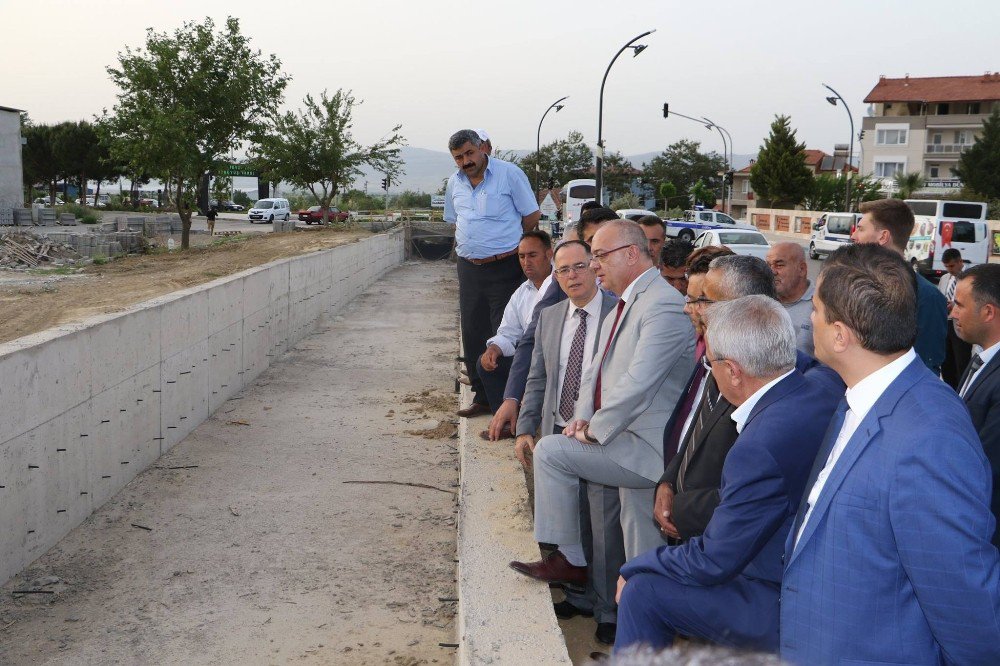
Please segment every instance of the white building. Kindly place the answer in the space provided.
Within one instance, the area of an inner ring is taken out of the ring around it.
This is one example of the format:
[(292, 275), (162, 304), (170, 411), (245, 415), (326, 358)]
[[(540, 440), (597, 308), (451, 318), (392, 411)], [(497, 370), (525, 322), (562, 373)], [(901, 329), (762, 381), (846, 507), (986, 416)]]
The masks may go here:
[(20, 207), (24, 205), (22, 153), (20, 126), (20, 110), (0, 106), (0, 209), (6, 209)]

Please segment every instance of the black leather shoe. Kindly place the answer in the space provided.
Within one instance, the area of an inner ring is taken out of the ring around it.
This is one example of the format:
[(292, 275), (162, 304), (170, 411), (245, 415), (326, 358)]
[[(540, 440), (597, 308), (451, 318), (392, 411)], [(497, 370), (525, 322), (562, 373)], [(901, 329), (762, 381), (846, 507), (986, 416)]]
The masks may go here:
[(582, 609), (577, 607), (567, 600), (566, 600), (553, 604), (555, 613), (558, 619), (570, 619), (577, 616), (588, 617), (586, 618), (593, 617), (593, 611)]
[(616, 636), (617, 625), (613, 623), (598, 623), (595, 635), (595, 640), (600, 643), (606, 645), (614, 645)]

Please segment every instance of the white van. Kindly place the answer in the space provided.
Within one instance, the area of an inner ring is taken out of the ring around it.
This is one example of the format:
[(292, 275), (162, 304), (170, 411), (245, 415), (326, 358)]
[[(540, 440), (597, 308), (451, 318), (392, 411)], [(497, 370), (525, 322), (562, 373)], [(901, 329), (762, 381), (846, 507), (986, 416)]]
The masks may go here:
[(813, 259), (819, 259), (821, 255), (828, 255), (845, 244), (851, 242), (851, 235), (861, 217), (861, 213), (837, 212), (829, 212), (822, 215), (816, 223), (810, 238), (809, 249), (809, 256)]
[(943, 251), (950, 248), (959, 249), (966, 267), (988, 262), (990, 247), (990, 235), (986, 220), (987, 203), (941, 200), (905, 200), (914, 213), (915, 223), (905, 254), (906, 259), (926, 277), (940, 277), (946, 272), (942, 260)]
[(576, 179), (568, 181), (562, 188), (563, 207), (562, 212), (562, 221), (564, 225), (578, 223), (580, 218), (580, 209), (584, 202), (596, 199), (596, 179)]
[(277, 219), (288, 221), (290, 217), (290, 206), (288, 200), (283, 198), (269, 198), (258, 200), (248, 212), (248, 218), (251, 224), (260, 221), (268, 223), (273, 222)]

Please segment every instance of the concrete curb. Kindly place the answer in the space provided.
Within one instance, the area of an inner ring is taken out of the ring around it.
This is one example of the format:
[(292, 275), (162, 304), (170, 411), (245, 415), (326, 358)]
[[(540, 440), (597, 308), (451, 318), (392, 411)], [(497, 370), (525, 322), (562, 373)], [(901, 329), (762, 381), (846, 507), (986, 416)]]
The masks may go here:
[[(515, 573), (508, 565), (511, 560), (537, 560), (540, 554), (532, 533), (532, 513), (522, 470), (513, 453), (510, 439), (495, 443), (482, 441), (477, 434), (488, 427), (487, 416), (461, 420), (459, 427), (461, 478), (458, 538), (459, 576), (458, 632), (460, 639), (457, 663), (461, 665), (500, 664), (523, 665), (571, 664), (563, 634), (552, 608), (552, 597), (548, 586)], [(468, 388), (462, 387), (463, 405), (472, 401)]]

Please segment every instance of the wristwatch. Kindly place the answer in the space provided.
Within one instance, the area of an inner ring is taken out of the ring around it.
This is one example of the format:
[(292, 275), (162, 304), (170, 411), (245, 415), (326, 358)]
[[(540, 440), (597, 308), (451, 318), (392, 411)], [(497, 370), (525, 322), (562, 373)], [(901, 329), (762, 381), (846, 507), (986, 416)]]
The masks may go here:
[(589, 423), (584, 430), (584, 436), (586, 440), (592, 443), (599, 443), (599, 440), (593, 437), (590, 432)]

